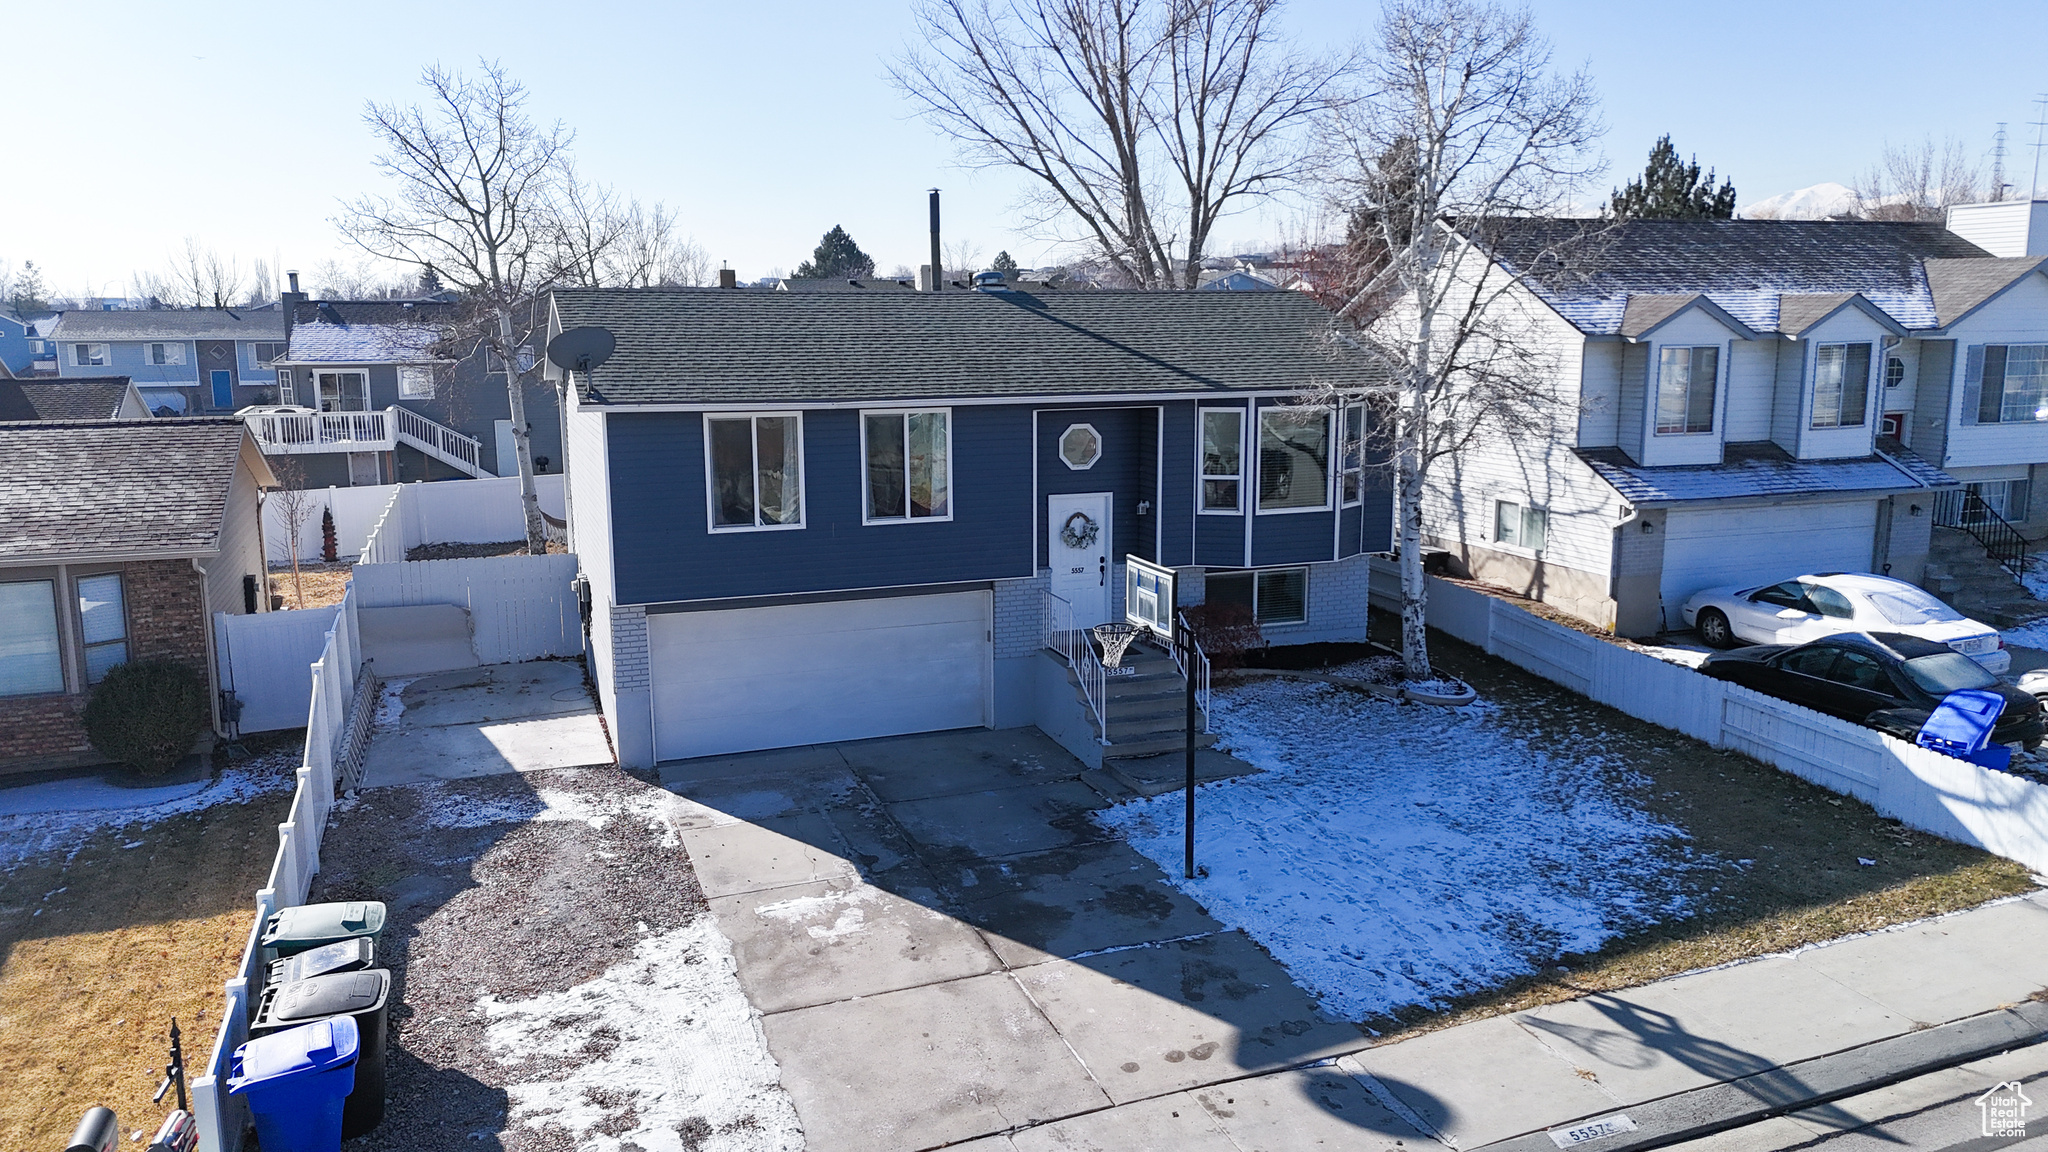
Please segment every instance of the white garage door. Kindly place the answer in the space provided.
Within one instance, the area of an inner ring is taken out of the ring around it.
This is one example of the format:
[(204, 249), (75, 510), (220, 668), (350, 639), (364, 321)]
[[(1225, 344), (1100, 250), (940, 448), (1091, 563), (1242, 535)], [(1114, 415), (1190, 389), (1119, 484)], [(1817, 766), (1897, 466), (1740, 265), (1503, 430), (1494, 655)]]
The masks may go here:
[(1667, 626), (1679, 626), (1678, 609), (1692, 593), (1718, 585), (1770, 583), (1804, 574), (1833, 571), (1869, 571), (1873, 554), (1876, 508), (1874, 499), (1833, 503), (1703, 510), (1674, 510), (1667, 516), (1661, 587)]
[(983, 725), (988, 722), (992, 674), (992, 595), (985, 591), (747, 609), (659, 614), (649, 616), (649, 657), (656, 752), (662, 760)]

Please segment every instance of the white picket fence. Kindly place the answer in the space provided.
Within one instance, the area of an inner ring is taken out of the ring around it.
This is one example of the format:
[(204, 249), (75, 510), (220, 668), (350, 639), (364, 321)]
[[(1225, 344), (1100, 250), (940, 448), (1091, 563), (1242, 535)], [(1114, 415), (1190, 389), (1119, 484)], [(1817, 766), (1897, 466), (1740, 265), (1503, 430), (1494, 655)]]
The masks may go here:
[[(1931, 751), (1553, 623), (1504, 600), (1434, 577), (1428, 579), (1428, 624), (1522, 668), (1632, 716), (1691, 736), (1715, 747), (1741, 752), (1833, 791), (1856, 798), (1911, 827), (1975, 846), (2048, 872), (2048, 787)], [(1370, 593), (1375, 605), (1398, 611), (1398, 575), (1390, 563), (1374, 561)]]
[(362, 671), (356, 595), (351, 588), (338, 610), (331, 610), (319, 658), (310, 665), (310, 703), (304, 716), (307, 732), (294, 798), (285, 823), (279, 825), (280, 843), (266, 886), (255, 894), (255, 916), (235, 978), (226, 982), (220, 1030), (190, 1085), (194, 1117), (198, 1122), (201, 1152), (237, 1152), (246, 1123), (246, 1104), (226, 1091), (229, 1058), (248, 1037), (249, 1020), (262, 985), (260, 938), (265, 921), (276, 910), (305, 903), (312, 878), (319, 870), (321, 840), (334, 801), (337, 768), (359, 750), (374, 701), (362, 692), (376, 682)]
[(581, 613), (572, 587), (579, 563), (574, 554), (358, 564), (352, 571), (352, 586), (361, 609), (453, 603), (469, 610), (476, 656), (482, 664), (518, 662), (551, 657), (574, 657), (583, 654)]
[[(315, 562), (322, 557), (322, 512), (331, 510), (335, 521), (338, 558), (354, 560), (361, 556), (376, 525), (390, 507), (395, 492), (406, 489), (411, 523), (403, 548), (425, 543), (485, 543), (524, 539), (524, 521), (519, 506), (517, 477), (318, 489), (310, 491), (312, 507), (298, 534), (299, 559)], [(264, 530), (271, 563), (289, 562), (291, 536), (280, 501), (271, 496), (264, 503)], [(565, 515), (563, 476), (554, 474), (534, 477), (541, 510), (559, 519)]]

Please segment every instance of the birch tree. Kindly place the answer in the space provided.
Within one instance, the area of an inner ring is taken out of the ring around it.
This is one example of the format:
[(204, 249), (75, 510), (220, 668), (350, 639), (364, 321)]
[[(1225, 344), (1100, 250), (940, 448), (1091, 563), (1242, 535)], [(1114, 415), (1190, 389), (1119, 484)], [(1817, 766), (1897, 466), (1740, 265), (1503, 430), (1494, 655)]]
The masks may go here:
[(1593, 89), (1584, 73), (1559, 74), (1527, 11), (1486, 0), (1389, 0), (1383, 11), (1368, 72), (1370, 93), (1329, 120), (1335, 190), (1354, 212), (1352, 247), (1368, 262), (1367, 275), (1337, 315), (1355, 326), (1342, 337), (1361, 342), (1388, 367), (1388, 383), (1370, 396), (1391, 454), (1401, 586), (1403, 671), (1409, 680), (1430, 680), (1423, 562), (1424, 502), (1433, 469), (1484, 439), (1548, 434), (1554, 395), (1552, 357), (1516, 314), (1514, 294), (1539, 279), (1572, 277), (1590, 256), (1596, 224), (1545, 229), (1539, 251), (1506, 270), (1488, 257), (1498, 240), (1535, 217), (1563, 215), (1600, 167), (1590, 151), (1601, 129)]
[(375, 165), (397, 187), (389, 196), (366, 196), (345, 203), (336, 223), (347, 237), (369, 254), (433, 272), (468, 299), (479, 319), (471, 334), (487, 351), (489, 364), (505, 373), (528, 551), (536, 556), (545, 552), (544, 528), (535, 488), (533, 460), (518, 362), (514, 310), (537, 287), (544, 268), (550, 198), (557, 187), (571, 133), (559, 123), (538, 126), (525, 111), (527, 91), (497, 63), (485, 61), (474, 78), (428, 66), (420, 79), (429, 96), (424, 105), (367, 103), (363, 119), (385, 149)]
[(1291, 50), (1278, 31), (1279, 0), (919, 0), (913, 10), (924, 48), (907, 52), (890, 67), (893, 81), (935, 128), (954, 139), (969, 165), (1017, 169), (1031, 177), (1033, 223), (1111, 263), (1119, 278), (1145, 288), (1195, 288), (1212, 231), (1221, 217), (1258, 199), (1292, 189), (1308, 171), (1307, 129), (1336, 93), (1345, 62), (1319, 60)]

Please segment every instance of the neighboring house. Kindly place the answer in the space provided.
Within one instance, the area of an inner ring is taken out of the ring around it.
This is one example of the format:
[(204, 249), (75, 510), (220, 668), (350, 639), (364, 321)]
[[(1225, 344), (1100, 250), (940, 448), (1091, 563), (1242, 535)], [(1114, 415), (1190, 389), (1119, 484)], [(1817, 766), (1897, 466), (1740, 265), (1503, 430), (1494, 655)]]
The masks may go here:
[[(294, 455), (309, 487), (517, 475), (504, 373), (487, 370), (481, 347), (449, 347), (457, 306), (442, 300), (311, 301), (290, 293), (285, 301), (291, 321), (286, 354), (276, 361), (282, 403), (310, 409), (320, 415), (251, 415), (251, 424), (266, 452)], [(560, 411), (555, 389), (541, 381), (530, 351), (519, 357), (535, 472), (561, 471)]]
[(1229, 600), (1251, 607), (1271, 644), (1363, 639), (1368, 554), (1389, 547), (1392, 511), (1382, 475), (1359, 458), (1366, 412), (1295, 404), (1312, 384), (1359, 388), (1369, 379), (1363, 357), (1331, 352), (1329, 313), (1295, 293), (1022, 292), (992, 285), (974, 291), (781, 293), (711, 289), (555, 291), (550, 332), (596, 326), (613, 332), (618, 352), (570, 390), (568, 492), (571, 541), (590, 586), (591, 669), (624, 764), (965, 726), (1022, 727), (1076, 701), (1066, 679), (1044, 680), (1045, 611), (1056, 596), (1078, 629), (1122, 617), (1127, 554), (1177, 570), (1181, 605)]
[(1237, 268), (1228, 270), (1205, 271), (1197, 290), (1202, 291), (1279, 291), (1282, 285), (1248, 268)]
[(0, 421), (61, 420), (148, 419), (152, 415), (132, 382), (125, 375), (94, 378), (58, 379), (41, 378), (0, 380)]
[(284, 314), (275, 309), (71, 310), (61, 315), (51, 334), (59, 376), (95, 377), (118, 373), (131, 377), (153, 412), (181, 415), (231, 413), (250, 405), (277, 402), (277, 377), (271, 363), (283, 352), (286, 330)]
[[(0, 481), (0, 735), (0, 773), (97, 763), (78, 718), (92, 688), (110, 667), (130, 659), (166, 659), (184, 663), (214, 683), (211, 616), (268, 610), (259, 492), (275, 482), (243, 423), (228, 417), (137, 421), (73, 421), (0, 424), (0, 455), (11, 463)], [(222, 729), (216, 702), (213, 728)]]
[[(1555, 355), (1548, 406), (1530, 414), (1541, 427), (1476, 445), (1435, 472), (1424, 519), (1430, 546), (1452, 552), (1474, 576), (1507, 585), (1628, 636), (1679, 626), (1677, 609), (1696, 590), (1831, 570), (1875, 571), (1918, 582), (1926, 562), (1937, 491), (1970, 481), (1995, 506), (2022, 516), (2031, 466), (2048, 460), (2048, 284), (2039, 257), (2000, 259), (1937, 223), (1754, 221), (1635, 221), (1613, 227), (1583, 251), (1588, 265), (1563, 285), (1513, 286), (1493, 307)], [(1532, 268), (1583, 221), (1523, 221), (1492, 241), (1489, 275)]]
[(0, 312), (0, 363), (15, 377), (45, 374), (55, 375), (57, 370), (55, 344), (50, 335), (61, 314), (53, 311), (17, 312), (10, 308)]

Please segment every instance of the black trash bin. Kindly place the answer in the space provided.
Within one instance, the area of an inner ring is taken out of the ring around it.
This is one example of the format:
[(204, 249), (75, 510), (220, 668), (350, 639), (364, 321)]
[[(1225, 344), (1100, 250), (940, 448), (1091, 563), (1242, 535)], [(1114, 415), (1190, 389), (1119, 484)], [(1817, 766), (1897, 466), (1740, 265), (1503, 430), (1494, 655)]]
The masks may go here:
[(272, 961), (269, 965), (263, 984), (266, 988), (322, 975), (370, 969), (376, 967), (374, 940), (370, 937), (358, 937), (322, 946)]
[(375, 937), (380, 934), (386, 919), (386, 905), (375, 901), (347, 901), (294, 906), (274, 912), (266, 922), (261, 944), (277, 957), (285, 957), (344, 940), (360, 937)]
[(343, 1108), (342, 1139), (352, 1139), (372, 1131), (382, 1120), (385, 1104), (385, 1071), (391, 977), (387, 970), (375, 969), (320, 975), (264, 989), (250, 1033), (252, 1039), (325, 1019), (346, 1016), (354, 1018), (361, 1041), (354, 1085)]

